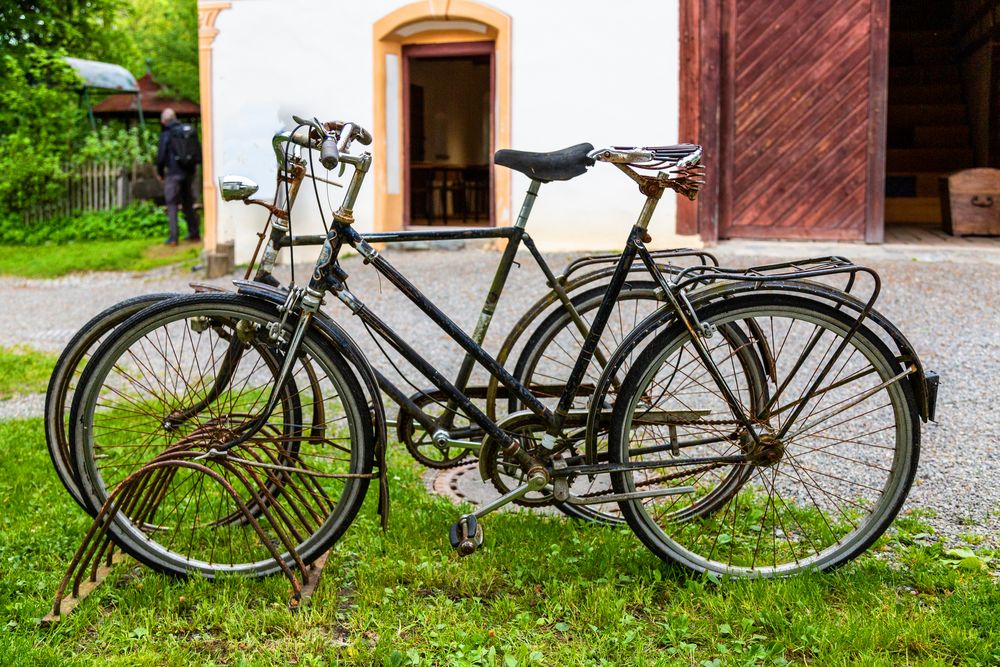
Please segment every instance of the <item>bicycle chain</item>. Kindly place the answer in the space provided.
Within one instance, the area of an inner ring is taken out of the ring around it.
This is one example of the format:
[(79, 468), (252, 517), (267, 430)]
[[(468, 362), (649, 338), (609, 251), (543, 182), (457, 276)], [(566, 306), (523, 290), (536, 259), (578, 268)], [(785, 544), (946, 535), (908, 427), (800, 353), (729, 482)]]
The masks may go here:
[(726, 420), (722, 419), (712, 420), (698, 419), (696, 420), (679, 420), (671, 421), (668, 423), (655, 424), (655, 425), (668, 426), (692, 426), (715, 425), (742, 425), (738, 420)]
[[(680, 472), (664, 475), (634, 483), (636, 487), (642, 487), (663, 482), (686, 477), (733, 464), (715, 463)], [(612, 495), (616, 493), (613, 489), (609, 489), (582, 494), (575, 495), (579, 498), (590, 498), (599, 497), (605, 495)]]

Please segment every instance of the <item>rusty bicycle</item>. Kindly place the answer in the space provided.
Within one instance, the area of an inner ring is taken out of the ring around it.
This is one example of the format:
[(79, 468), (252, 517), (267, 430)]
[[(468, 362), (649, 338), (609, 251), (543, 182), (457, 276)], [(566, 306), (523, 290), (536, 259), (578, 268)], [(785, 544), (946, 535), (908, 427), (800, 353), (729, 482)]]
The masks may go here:
[[(286, 140), (314, 151), (328, 168), (342, 162), (354, 170), (307, 285), (281, 289), (246, 280), (235, 292), (174, 296), (146, 307), (115, 328), (93, 354), (74, 393), (69, 438), (84, 494), (98, 514), (98, 524), (123, 549), (154, 568), (175, 574), (266, 574), (311, 562), (335, 543), (354, 519), (371, 480), (377, 480), (384, 510), (386, 420), (379, 379), (360, 348), (320, 307), (327, 294), (338, 300), (374, 334), (420, 372), (482, 435), (476, 443), (481, 475), (503, 492), (499, 498), (458, 519), (450, 528), (450, 543), (465, 556), (483, 545), (482, 517), (512, 502), (582, 507), (617, 504), (631, 529), (658, 556), (694, 569), (732, 576), (778, 576), (841, 565), (868, 548), (891, 523), (907, 494), (919, 457), (920, 421), (934, 417), (937, 377), (923, 369), (907, 338), (874, 308), (882, 283), (875, 272), (835, 256), (737, 270), (705, 262), (664, 272), (645, 245), (650, 217), (666, 189), (693, 196), (700, 187), (699, 150), (693, 146), (579, 148), (547, 155), (508, 151), (496, 162), (542, 180), (581, 176), (592, 163), (612, 164), (637, 184), (645, 203), (601, 292), (578, 353), (554, 399), (514, 376), (415, 287), (352, 225), (355, 200), (371, 164), (371, 154), (349, 152), (367, 133), (354, 124), (305, 122)], [(348, 246), (430, 318), (503, 388), (513, 411), (490, 416), (353, 293), (338, 256)], [(640, 321), (600, 363), (597, 379), (581, 392), (612, 312), (636, 265), (654, 286), (661, 306)], [(854, 292), (864, 280), (871, 287), (865, 299)]]

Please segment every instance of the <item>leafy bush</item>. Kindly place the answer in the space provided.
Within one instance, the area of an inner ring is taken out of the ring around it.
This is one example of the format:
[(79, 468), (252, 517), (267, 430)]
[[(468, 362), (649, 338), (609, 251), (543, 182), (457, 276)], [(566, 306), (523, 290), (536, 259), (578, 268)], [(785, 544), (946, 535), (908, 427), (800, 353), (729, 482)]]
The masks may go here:
[(24, 47), (21, 59), (7, 54), (0, 56), (0, 167), (0, 211), (20, 211), (37, 202), (54, 201), (64, 192), (65, 179), (62, 173), (62, 164), (70, 153), (71, 139), (75, 133), (74, 113), (66, 114), (65, 110), (76, 110), (76, 95), (71, 91), (79, 85), (79, 78), (58, 55), (29, 45)]
[(165, 210), (149, 202), (135, 203), (124, 209), (100, 211), (90, 211), (29, 224), (24, 223), (20, 216), (12, 215), (0, 218), (0, 244), (15, 245), (40, 245), (48, 243), (64, 243), (78, 241), (165, 238), (168, 233), (168, 224)]
[(156, 157), (159, 134), (155, 120), (149, 119), (144, 133), (137, 127), (128, 129), (119, 124), (105, 124), (98, 127), (96, 132), (86, 132), (70, 158), (69, 165), (77, 165), (89, 162), (107, 163), (120, 167), (130, 167), (136, 163), (152, 164)]

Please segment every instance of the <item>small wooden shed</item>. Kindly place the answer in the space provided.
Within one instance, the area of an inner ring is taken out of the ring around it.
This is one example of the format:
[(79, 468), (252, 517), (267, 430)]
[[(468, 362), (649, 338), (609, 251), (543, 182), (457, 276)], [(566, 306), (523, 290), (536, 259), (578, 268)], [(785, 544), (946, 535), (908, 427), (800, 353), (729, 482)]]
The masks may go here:
[(148, 72), (137, 80), (138, 94), (112, 94), (93, 106), (94, 117), (113, 118), (129, 122), (135, 119), (140, 109), (146, 115), (153, 117), (157, 116), (166, 108), (172, 108), (184, 123), (200, 120), (200, 106), (193, 101), (183, 98), (164, 96), (162, 92), (162, 86), (153, 78), (152, 73)]

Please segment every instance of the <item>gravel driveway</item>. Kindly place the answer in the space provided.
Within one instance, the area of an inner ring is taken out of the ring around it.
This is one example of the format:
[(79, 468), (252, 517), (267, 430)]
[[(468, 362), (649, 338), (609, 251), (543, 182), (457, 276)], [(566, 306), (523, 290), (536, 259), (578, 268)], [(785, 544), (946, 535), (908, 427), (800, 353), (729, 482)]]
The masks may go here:
[[(916, 347), (926, 367), (941, 372), (941, 385), (937, 410), (939, 422), (924, 425), (920, 467), (907, 507), (932, 510), (931, 524), (947, 536), (977, 535), (1000, 547), (1000, 417), (996, 408), (996, 386), (1000, 376), (1000, 306), (995, 296), (1000, 286), (1000, 250), (979, 251), (978, 255), (938, 253), (895, 253), (864, 246), (840, 246), (835, 252), (860, 259), (880, 272), (884, 287), (878, 308), (898, 325)], [(0, 277), (1, 346), (26, 345), (58, 353), (80, 325), (101, 309), (141, 292), (187, 291), (191, 276), (163, 270), (141, 275), (93, 274), (50, 280), (34, 280)], [(499, 255), (481, 248), (458, 251), (391, 252), (386, 256), (468, 331), (472, 329)], [(352, 290), (444, 370), (454, 374), (461, 358), (450, 340), (356, 257), (344, 261)], [(496, 350), (510, 324), (545, 290), (541, 275), (528, 255), (523, 255), (514, 269), (497, 311), (486, 349)], [(724, 263), (742, 265), (763, 262), (772, 254), (826, 254), (828, 248), (798, 244), (733, 244), (720, 246), (715, 252)], [(0, 404), (0, 418), (40, 413), (40, 397), (25, 397)], [(372, 343), (337, 301), (329, 312), (346, 323), (364, 349), (375, 351)], [(572, 256), (550, 255), (552, 268), (559, 270)], [(372, 360), (389, 370), (376, 351)], [(224, 287), (229, 281), (222, 279), (210, 281)]]

